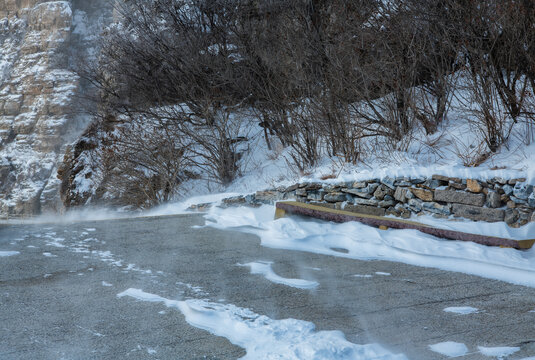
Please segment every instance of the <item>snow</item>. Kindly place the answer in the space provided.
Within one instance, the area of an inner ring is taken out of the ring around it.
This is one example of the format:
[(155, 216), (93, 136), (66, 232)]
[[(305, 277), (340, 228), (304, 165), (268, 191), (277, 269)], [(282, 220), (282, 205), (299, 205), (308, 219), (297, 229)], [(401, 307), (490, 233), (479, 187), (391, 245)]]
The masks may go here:
[(238, 307), (231, 304), (222, 304), (210, 302), (203, 300), (189, 300), (183, 301), (167, 299), (157, 295), (145, 292), (139, 289), (131, 288), (118, 294), (119, 298), (127, 296), (143, 301), (161, 303), (168, 307), (178, 309), (185, 317), (187, 322), (191, 325), (209, 332), (214, 335), (225, 337), (232, 343), (245, 349), (247, 354), (241, 359), (354, 359), (398, 360), (407, 359), (404, 355), (391, 353), (379, 345), (375, 344), (358, 345), (348, 342), (340, 331), (315, 331), (314, 323), (293, 319), (275, 320), (265, 316), (257, 314), (248, 309)]
[(510, 355), (520, 350), (520, 348), (518, 347), (488, 347), (478, 346), (478, 350), (485, 356), (502, 358)]
[(444, 312), (457, 313), (455, 314), (465, 315), (469, 314), (478, 313), (479, 311), (477, 308), (466, 306), (462, 307), (448, 307), (443, 309)]
[(295, 279), (285, 278), (278, 275), (273, 271), (272, 266), (273, 262), (263, 261), (257, 261), (244, 264), (237, 264), (240, 266), (250, 267), (251, 274), (259, 274), (264, 276), (268, 280), (274, 283), (285, 285), (296, 288), (303, 289), (315, 289), (319, 284), (319, 282), (300, 279)]
[(103, 281), (101, 282), (102, 286), (106, 287), (110, 287), (114, 286), (112, 284), (105, 281)]
[(443, 342), (428, 346), (433, 351), (446, 356), (451, 357), (458, 357), (463, 356), (467, 354), (468, 350), (465, 344), (449, 341)]
[[(260, 237), (262, 245), (267, 247), (310, 252), (334, 256), (365, 260), (385, 260), (464, 273), (526, 286), (535, 287), (535, 249), (523, 251), (508, 248), (490, 247), (470, 242), (454, 241), (441, 239), (413, 230), (381, 230), (356, 222), (338, 224), (290, 217), (273, 220), (275, 208), (265, 205), (258, 208), (226, 208), (212, 207), (205, 215), (206, 225), (220, 229), (231, 229), (253, 234)], [(346, 254), (332, 249), (347, 249)]]
[(16, 251), (0, 251), (0, 257), (7, 257), (17, 255), (21, 253), (17, 251)]
[(383, 276), (390, 276), (391, 274), (392, 273), (384, 272), (375, 272), (375, 274)]

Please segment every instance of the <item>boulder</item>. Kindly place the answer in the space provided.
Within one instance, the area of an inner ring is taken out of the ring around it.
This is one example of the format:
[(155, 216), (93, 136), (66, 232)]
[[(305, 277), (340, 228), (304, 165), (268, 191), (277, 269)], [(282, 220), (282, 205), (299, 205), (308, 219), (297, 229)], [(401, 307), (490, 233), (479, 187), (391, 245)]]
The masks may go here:
[(509, 225), (510, 225), (517, 222), (519, 218), (519, 214), (517, 210), (513, 209), (507, 209), (505, 210), (505, 214), (504, 221)]
[(489, 191), (487, 195), (486, 206), (490, 208), (496, 208), (501, 207), (502, 203), (501, 200), (501, 196), (495, 191)]
[(348, 189), (343, 189), (340, 191), (347, 193), (360, 197), (369, 199), (369, 198), (373, 197), (373, 193), (375, 192), (379, 185), (379, 184), (375, 183), (371, 183), (366, 186), (366, 187), (362, 188)]
[(512, 186), (508, 185), (504, 185), (502, 188), (503, 191), (505, 195), (509, 196), (513, 194), (513, 190), (514, 188)]
[(413, 193), (407, 188), (398, 187), (395, 192), (394, 195), (394, 199), (400, 202), (406, 203), (405, 202), (414, 197)]
[(433, 192), (431, 191), (419, 188), (411, 188), (410, 191), (418, 198), (424, 201), (433, 201)]
[(535, 192), (532, 192), (528, 198), (527, 201), (528, 201), (528, 205), (533, 208), (535, 208)]
[(432, 176), (432, 177), (433, 180), (437, 180), (445, 182), (449, 182), (462, 183), (462, 181), (460, 178), (443, 176), (444, 175), (438, 175), (436, 174)]
[(242, 206), (246, 204), (246, 200), (245, 197), (240, 195), (241, 196), (237, 196), (223, 199), (221, 205), (221, 207), (225, 207)]
[(443, 185), (442, 181), (434, 179), (429, 179), (427, 180), (421, 184), (422, 187), (433, 190)]
[(480, 193), (476, 194), (461, 191), (447, 190), (435, 190), (435, 201), (454, 203), (477, 206), (483, 206), (485, 202), (486, 198), (485, 194)]
[(299, 188), (299, 184), (295, 184), (293, 185), (292, 185), (288, 187), (283, 191), (285, 192), (291, 192), (297, 190)]
[(396, 203), (395, 201), (391, 200), (381, 200), (383, 201), (379, 201), (378, 206), (383, 208), (387, 208), (395, 205)]
[(367, 183), (365, 182), (354, 182), (351, 187), (354, 188), (365, 188), (367, 185)]
[(305, 190), (309, 191), (313, 190), (317, 190), (322, 189), (323, 185), (320, 183), (309, 183), (304, 187), (305, 189)]
[(451, 214), (451, 205), (447, 204), (448, 205), (442, 205), (435, 202), (423, 202), (422, 206), (423, 210), (436, 214), (441, 215), (447, 216)]
[(491, 179), (491, 182), (496, 183), (503, 185), (507, 184), (508, 181), (505, 179), (501, 177), (495, 177)]
[(410, 182), (415, 185), (420, 184), (422, 184), (426, 182), (426, 179), (421, 177), (417, 177), (419, 178), (412, 178), (411, 177)]
[(322, 201), (324, 197), (324, 191), (310, 191), (309, 193), (308, 191), (307, 199), (313, 201)]
[(395, 183), (396, 179), (387, 176), (381, 180), (381, 183), (385, 185), (389, 188), (393, 190), (397, 189), (396, 188)]
[(384, 185), (380, 185), (375, 191), (373, 194), (376, 199), (380, 200), (384, 200), (386, 196), (390, 196), (394, 195), (394, 190), (393, 190), (389, 188)]
[(474, 193), (479, 193), (481, 192), (483, 188), (479, 181), (472, 179), (467, 179), (467, 184), (466, 182), (467, 190)]
[(465, 190), (467, 187), (467, 185), (462, 183), (452, 182), (450, 182), (449, 185), (452, 188), (458, 190)]
[(510, 196), (510, 200), (514, 202), (515, 204), (520, 205), (527, 205), (527, 199), (525, 200), (518, 198), (514, 196)]
[(416, 212), (417, 213), (422, 211), (423, 207), (423, 203), (421, 200), (417, 199), (410, 199), (408, 202), (408, 208), (414, 212)]
[(356, 197), (352, 199), (354, 204), (363, 205), (374, 206), (378, 206), (379, 202), (378, 200), (370, 199), (365, 199)]
[(272, 204), (276, 201), (284, 199), (283, 198), (283, 193), (273, 190), (267, 190), (265, 191), (257, 191), (255, 194), (255, 200), (262, 203)]
[(394, 185), (397, 187), (408, 187), (412, 186), (411, 179), (407, 177), (400, 177), (395, 179)]
[(513, 189), (513, 193), (514, 197), (515, 197), (522, 200), (527, 200), (533, 190), (533, 186), (528, 184), (522, 183), (516, 183)]
[(495, 222), (503, 221), (505, 216), (505, 211), (501, 209), (494, 209), (486, 208), (475, 206), (459, 204), (453, 204), (452, 210), (455, 215), (474, 220), (478, 221)]
[(344, 193), (340, 192), (334, 192), (332, 193), (328, 193), (324, 195), (324, 199), (325, 201), (334, 203), (335, 202), (340, 202), (347, 201), (348, 199), (348, 195)]

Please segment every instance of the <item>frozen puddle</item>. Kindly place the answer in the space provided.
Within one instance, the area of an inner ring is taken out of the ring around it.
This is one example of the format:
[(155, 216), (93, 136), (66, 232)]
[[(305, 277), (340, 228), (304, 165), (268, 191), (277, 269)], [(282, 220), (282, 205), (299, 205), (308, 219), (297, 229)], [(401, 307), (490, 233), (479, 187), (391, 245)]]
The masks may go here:
[(428, 345), (430, 349), (435, 352), (449, 357), (458, 357), (466, 355), (469, 352), (465, 344), (449, 341), (447, 342), (443, 342), (432, 345)]
[(128, 296), (143, 301), (162, 303), (168, 307), (177, 309), (182, 312), (186, 320), (190, 325), (207, 331), (217, 336), (222, 336), (226, 338), (232, 343), (245, 349), (247, 354), (241, 359), (344, 359), (408, 360), (403, 354), (392, 354), (378, 344), (357, 345), (347, 341), (343, 333), (339, 331), (314, 331), (315, 327), (313, 323), (294, 319), (274, 320), (270, 318), (230, 304), (221, 304), (209, 302), (202, 300), (191, 300), (181, 301), (168, 299), (136, 289), (131, 288), (117, 295), (119, 297)]
[(0, 257), (7, 257), (17, 255), (21, 253), (17, 251), (16, 251), (0, 251)]
[(469, 314), (478, 313), (479, 311), (479, 309), (472, 307), (467, 306), (463, 307), (448, 307), (443, 309), (444, 312), (457, 313), (455, 314), (465, 315)]
[(251, 274), (259, 274), (264, 276), (268, 280), (274, 283), (285, 285), (296, 288), (303, 289), (312, 289), (316, 288), (319, 284), (318, 282), (301, 279), (297, 279), (285, 278), (278, 275), (273, 271), (272, 266), (272, 262), (262, 261), (252, 262), (244, 264), (236, 264), (239, 266), (250, 267)]

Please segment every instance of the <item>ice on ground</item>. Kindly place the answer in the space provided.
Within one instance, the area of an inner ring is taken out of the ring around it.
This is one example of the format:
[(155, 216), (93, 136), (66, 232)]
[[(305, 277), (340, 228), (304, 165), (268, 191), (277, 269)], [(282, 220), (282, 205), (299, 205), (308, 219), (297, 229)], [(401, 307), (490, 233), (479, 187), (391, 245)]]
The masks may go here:
[[(465, 273), (531, 287), (535, 287), (535, 248), (523, 251), (508, 248), (490, 247), (474, 243), (441, 239), (413, 230), (380, 230), (358, 222), (336, 223), (291, 217), (274, 220), (274, 206), (265, 205), (258, 208), (224, 208), (212, 207), (205, 216), (208, 226), (220, 229), (232, 229), (260, 236), (262, 246), (274, 248), (303, 251), (348, 258), (364, 260), (384, 260)], [(341, 248), (348, 249), (346, 254), (331, 249)]]
[(468, 350), (465, 344), (449, 341), (443, 342), (431, 345), (428, 346), (432, 351), (450, 357), (458, 357), (463, 356), (467, 354)]
[(46, 257), (57, 257), (57, 255), (55, 255), (49, 252), (43, 252), (42, 255)]
[(12, 256), (20, 254), (20, 252), (16, 251), (0, 251), (0, 257), (5, 257)]
[(443, 309), (444, 312), (457, 313), (455, 314), (465, 315), (469, 314), (478, 313), (479, 311), (478, 309), (473, 307), (466, 306), (464, 307), (448, 307)]
[(520, 350), (520, 348), (518, 347), (488, 347), (478, 346), (478, 349), (480, 353), (486, 356), (502, 358), (510, 355)]
[(318, 282), (301, 279), (284, 278), (278, 275), (273, 271), (272, 266), (273, 262), (263, 261), (259, 261), (257, 262), (252, 262), (244, 264), (237, 264), (240, 266), (250, 267), (251, 274), (259, 274), (264, 276), (268, 280), (274, 283), (285, 285), (296, 288), (303, 289), (312, 289), (316, 288), (319, 284)]
[(373, 276), (369, 274), (356, 274), (351, 276), (354, 276), (352, 277), (365, 278), (372, 278)]
[(114, 286), (112, 284), (105, 281), (102, 281), (102, 286), (106, 287), (110, 287)]
[(408, 360), (403, 354), (394, 354), (377, 344), (358, 345), (347, 341), (343, 333), (339, 331), (315, 331), (314, 323), (294, 319), (274, 320), (266, 316), (257, 314), (248, 309), (240, 308), (230, 304), (222, 304), (198, 300), (189, 300), (183, 301), (167, 299), (154, 294), (147, 293), (139, 289), (131, 288), (117, 295), (119, 297), (129, 296), (142, 301), (162, 303), (171, 308), (175, 308), (182, 312), (189, 324), (198, 328), (203, 329), (217, 336), (222, 336), (226, 338), (232, 343), (245, 349), (247, 354), (241, 359), (344, 359)]
[(391, 273), (385, 272), (375, 272), (375, 274), (385, 276), (391, 276)]

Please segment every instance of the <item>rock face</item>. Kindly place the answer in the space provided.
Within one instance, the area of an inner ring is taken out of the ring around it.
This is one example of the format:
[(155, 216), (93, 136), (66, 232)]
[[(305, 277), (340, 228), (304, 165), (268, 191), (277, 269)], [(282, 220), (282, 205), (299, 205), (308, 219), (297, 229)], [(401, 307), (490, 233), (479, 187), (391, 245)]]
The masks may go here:
[(0, 217), (37, 214), (49, 210), (60, 211), (62, 207), (59, 197), (59, 181), (56, 176), (57, 164), (62, 160), (65, 144), (73, 141), (83, 130), (88, 119), (79, 112), (78, 95), (86, 89), (73, 69), (82, 58), (87, 58), (94, 54), (97, 36), (102, 30), (103, 24), (111, 21), (112, 1), (98, 0), (45, 1), (41, 0), (0, 0)]

